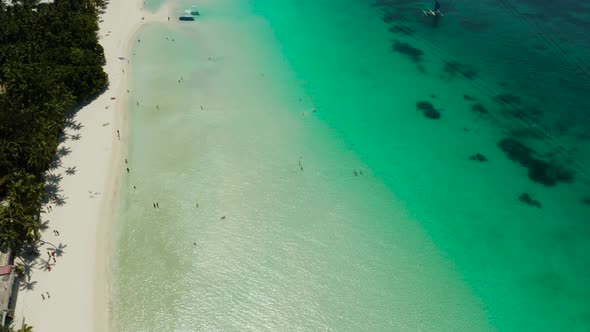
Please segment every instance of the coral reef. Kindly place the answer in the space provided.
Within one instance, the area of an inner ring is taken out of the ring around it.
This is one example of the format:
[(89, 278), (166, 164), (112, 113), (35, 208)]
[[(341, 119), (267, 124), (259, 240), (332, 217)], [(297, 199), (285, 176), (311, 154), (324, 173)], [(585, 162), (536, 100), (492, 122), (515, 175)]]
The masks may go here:
[(483, 162), (487, 161), (489, 159), (483, 155), (479, 153), (476, 154), (471, 156), (470, 155), (470, 160), (478, 161)]
[(541, 208), (542, 207), (539, 201), (535, 199), (534, 199), (527, 193), (522, 193), (519, 197), (519, 201), (520, 201), (530, 206), (535, 206), (533, 207)]
[(422, 111), (424, 115), (428, 118), (433, 119), (439, 119), (441, 116), (440, 112), (434, 108), (434, 107), (431, 102), (425, 101), (418, 101), (416, 105), (418, 110)]
[(499, 148), (505, 152), (509, 159), (519, 163), (528, 169), (528, 175), (531, 180), (542, 184), (546, 186), (553, 186), (560, 182), (569, 183), (573, 181), (573, 172), (558, 164), (552, 161), (550, 162), (537, 158), (535, 151), (516, 140), (512, 138), (503, 138), (498, 144)]
[(418, 62), (422, 61), (422, 55), (425, 54), (421, 50), (414, 47), (407, 43), (402, 42), (395, 40), (394, 39), (394, 43), (392, 47), (394, 51), (406, 55), (414, 62)]
[(477, 71), (474, 67), (464, 64), (462, 64), (456, 61), (445, 61), (444, 71), (452, 77), (453, 77), (459, 74), (463, 75), (466, 79), (473, 80), (477, 75)]
[(474, 103), (476, 104), (473, 104), (471, 109), (474, 113), (485, 114), (489, 114), (489, 112), (483, 105), (479, 103)]

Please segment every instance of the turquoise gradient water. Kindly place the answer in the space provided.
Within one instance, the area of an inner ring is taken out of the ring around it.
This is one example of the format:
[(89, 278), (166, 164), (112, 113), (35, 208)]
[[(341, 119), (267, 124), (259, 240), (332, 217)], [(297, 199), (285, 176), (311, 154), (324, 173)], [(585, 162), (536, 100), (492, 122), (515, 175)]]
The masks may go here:
[[(411, 1), (248, 1), (225, 0), (200, 2), (201, 17), (193, 24), (149, 25), (142, 30), (133, 49), (128, 158), (131, 171), (124, 184), (116, 233), (113, 308), (116, 331), (259, 331), (263, 330), (408, 331), (522, 331), (587, 330), (590, 325), (588, 267), (590, 206), (583, 202), (590, 194), (588, 178), (587, 101), (581, 97), (589, 85), (584, 81), (587, 38), (580, 29), (588, 20), (588, 8), (567, 3), (556, 9), (552, 18), (540, 22), (540, 5), (513, 2), (473, 3), (458, 1), (443, 3), (445, 18), (431, 19), (420, 14), (423, 3)], [(531, 181), (525, 167), (509, 159), (497, 146), (499, 139), (516, 138), (536, 150), (536, 156), (562, 165), (574, 172), (574, 182), (547, 186)], [(415, 108), (418, 101), (429, 101), (443, 114), (439, 120), (428, 119)], [(411, 45), (424, 53), (416, 58), (395, 51), (394, 41)], [(498, 94), (517, 95), (522, 104), (498, 103)], [(541, 209), (524, 203), (517, 198), (525, 192), (541, 203)], [(472, 112), (473, 97), (489, 111), (485, 114)], [(474, 153), (486, 155), (487, 163), (469, 160)], [(178, 13), (193, 3), (175, 2)]]

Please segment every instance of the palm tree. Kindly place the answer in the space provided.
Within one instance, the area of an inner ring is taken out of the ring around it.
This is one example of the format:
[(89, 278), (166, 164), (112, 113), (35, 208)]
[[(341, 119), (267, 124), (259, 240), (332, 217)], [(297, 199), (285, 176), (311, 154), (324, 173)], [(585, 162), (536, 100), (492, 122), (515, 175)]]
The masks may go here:
[(32, 326), (26, 325), (28, 324), (23, 324), (23, 326), (18, 330), (15, 332), (33, 332), (33, 330)]

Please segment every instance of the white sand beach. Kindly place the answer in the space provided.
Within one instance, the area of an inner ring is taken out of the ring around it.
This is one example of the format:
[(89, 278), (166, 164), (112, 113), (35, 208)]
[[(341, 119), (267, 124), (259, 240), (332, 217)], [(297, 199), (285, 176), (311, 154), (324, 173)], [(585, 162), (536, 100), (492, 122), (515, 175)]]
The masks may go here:
[[(110, 84), (107, 90), (75, 115), (74, 121), (77, 125), (67, 127), (64, 141), (59, 148), (69, 152), (62, 156), (58, 167), (49, 173), (60, 178), (57, 196), (59, 202), (50, 202), (51, 208), (46, 206), (42, 219), (48, 227), (42, 231), (42, 242), (39, 258), (32, 262), (30, 278), (17, 294), (14, 326), (19, 329), (23, 323), (33, 326), (35, 331), (106, 331), (110, 329), (110, 278), (109, 265), (111, 235), (119, 178), (125, 174), (126, 126), (127, 85), (126, 78), (127, 60), (118, 57), (127, 57), (132, 37), (142, 24), (156, 21), (167, 22), (168, 8), (162, 8), (157, 14), (145, 13), (142, 8), (143, 1), (111, 0), (105, 13), (100, 16), (100, 43), (104, 48), (106, 60), (105, 70), (109, 77)], [(56, 251), (55, 258), (48, 255), (48, 251)], [(47, 261), (51, 268), (47, 270)]]

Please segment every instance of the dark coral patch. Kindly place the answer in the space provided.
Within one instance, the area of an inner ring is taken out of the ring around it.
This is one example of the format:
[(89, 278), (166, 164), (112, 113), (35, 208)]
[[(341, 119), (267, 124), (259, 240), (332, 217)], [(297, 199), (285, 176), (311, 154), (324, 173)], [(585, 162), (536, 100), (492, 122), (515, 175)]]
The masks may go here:
[(440, 112), (433, 108), (433, 109), (424, 110), (423, 112), (426, 117), (432, 119), (440, 119), (441, 115)]
[(553, 186), (559, 182), (563, 182), (568, 183), (573, 181), (573, 172), (553, 162), (548, 162), (535, 157), (536, 153), (531, 149), (523, 144), (511, 138), (506, 138), (501, 140), (497, 145), (505, 152), (509, 159), (519, 163), (528, 169), (528, 175), (531, 180), (542, 184), (546, 186)]
[(423, 110), (430, 109), (434, 108), (433, 104), (431, 102), (425, 101), (420, 101), (416, 103), (418, 110)]
[(519, 196), (519, 201), (520, 201), (530, 206), (535, 206), (533, 207), (541, 208), (541, 205), (539, 201), (535, 199), (533, 199), (528, 193), (524, 193)]
[(428, 118), (433, 119), (439, 119), (441, 116), (440, 112), (434, 108), (434, 107), (431, 102), (425, 101), (420, 101), (416, 103), (418, 110), (422, 111), (424, 115)]
[(459, 74), (472, 81), (477, 75), (477, 71), (474, 67), (464, 64), (462, 64), (456, 61), (445, 61), (444, 71), (452, 77), (459, 75)]
[(476, 154), (471, 156), (470, 155), (470, 160), (478, 161), (483, 162), (487, 161), (489, 159), (483, 155), (479, 153)]
[(483, 105), (479, 103), (474, 103), (476, 104), (473, 104), (471, 109), (474, 113), (485, 114), (489, 114), (489, 112)]
[(501, 104), (516, 105), (520, 105), (521, 101), (520, 97), (511, 94), (505, 93), (504, 94), (500, 94), (495, 97), (494, 100), (499, 103)]
[(465, 94), (463, 96), (465, 100), (471, 101), (475, 101), (477, 99), (469, 95)]
[(590, 197), (585, 197), (581, 200), (582, 204), (589, 205), (590, 205)]
[(399, 53), (406, 55), (414, 62), (420, 62), (422, 59), (423, 51), (414, 47), (407, 43), (402, 42), (395, 40), (393, 46), (392, 45), (393, 50)]

